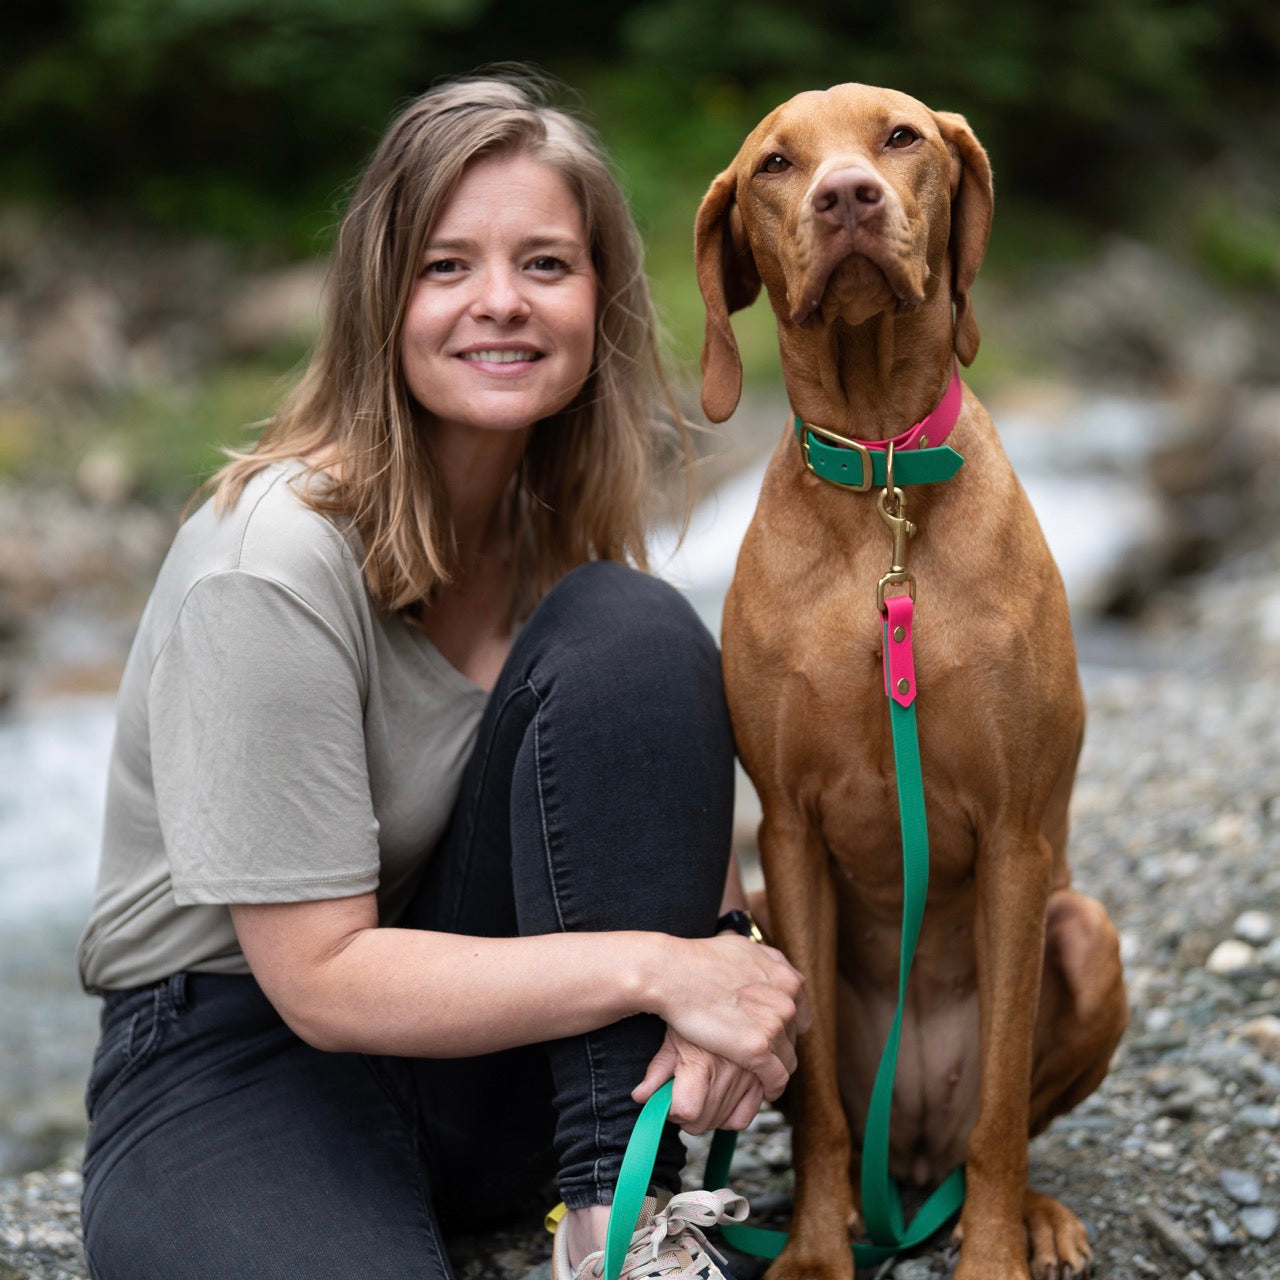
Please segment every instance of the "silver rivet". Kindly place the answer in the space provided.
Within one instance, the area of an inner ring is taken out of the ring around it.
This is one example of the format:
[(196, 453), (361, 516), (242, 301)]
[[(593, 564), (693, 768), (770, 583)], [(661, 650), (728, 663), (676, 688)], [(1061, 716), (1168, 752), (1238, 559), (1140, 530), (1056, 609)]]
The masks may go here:
[(929, 440), (927, 434), (921, 436), (919, 444), (919, 448), (928, 448)]
[(904, 695), (908, 693), (910, 689), (910, 683), (908, 679), (904, 677), (898, 680), (897, 685), (897, 689), (899, 693)]
[(905, 628), (899, 625), (894, 628), (893, 635), (894, 642), (901, 643), (905, 640)]

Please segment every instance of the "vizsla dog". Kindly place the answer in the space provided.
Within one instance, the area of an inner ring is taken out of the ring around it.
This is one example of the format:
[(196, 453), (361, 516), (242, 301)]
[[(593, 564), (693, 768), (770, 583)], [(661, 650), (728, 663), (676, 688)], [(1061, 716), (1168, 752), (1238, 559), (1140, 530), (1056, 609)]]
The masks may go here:
[[(969, 1192), (956, 1232), (962, 1244), (955, 1280), (1065, 1280), (1086, 1274), (1091, 1254), (1082, 1223), (1066, 1207), (1028, 1188), (1028, 1139), (1098, 1086), (1128, 1018), (1116, 932), (1100, 904), (1071, 890), (1067, 853), (1068, 803), (1083, 732), (1083, 705), (1064, 590), (1035, 518), (980, 402), (957, 382), (950, 393), (959, 413), (947, 441), (965, 460), (955, 477), (903, 490), (916, 535), (905, 544), (916, 589), (914, 663), (932, 875), (910, 986), (893, 1099), (890, 1160), (896, 1178), (930, 1185), (964, 1162)], [(792, 1088), (797, 1186), (791, 1241), (770, 1272), (771, 1280), (839, 1280), (852, 1274), (848, 1234), (860, 1226), (854, 1184), (871, 1086), (896, 1002), (904, 878), (876, 587), (895, 557), (877, 494), (833, 486), (812, 472), (791, 423), (770, 463), (724, 611), (725, 676), (739, 751), (764, 805), (760, 841), (771, 924), (779, 944), (806, 976), (815, 1016)], [(940, 407), (959, 363), (970, 365), (980, 344), (970, 293), (987, 245), (993, 201), (989, 161), (964, 120), (891, 90), (849, 84), (793, 97), (761, 122), (707, 193), (697, 216), (697, 271), (707, 310), (702, 405), (711, 420), (727, 420), (741, 396), (741, 363), (728, 315), (766, 290), (777, 319), (782, 364), (792, 410), (804, 423), (855, 441), (929, 448), (911, 429)]]

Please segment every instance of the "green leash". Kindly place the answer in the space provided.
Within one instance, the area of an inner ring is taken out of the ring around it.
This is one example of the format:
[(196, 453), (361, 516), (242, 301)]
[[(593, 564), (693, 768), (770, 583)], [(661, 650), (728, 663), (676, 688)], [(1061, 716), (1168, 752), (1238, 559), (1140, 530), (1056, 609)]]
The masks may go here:
[[(915, 704), (916, 688), (911, 634), (916, 584), (906, 569), (906, 545), (916, 528), (907, 520), (901, 484), (929, 483), (951, 477), (964, 461), (959, 454), (947, 447), (920, 448), (897, 454), (892, 445), (880, 452), (795, 420), (806, 464), (818, 477), (856, 492), (883, 485), (878, 510), (893, 534), (892, 566), (878, 584), (877, 602), (884, 618), (885, 690), (889, 707), (903, 851), (903, 906), (897, 1006), (873, 1084), (863, 1141), (860, 1182), (862, 1215), (869, 1242), (850, 1245), (856, 1266), (873, 1265), (923, 1244), (960, 1212), (965, 1196), (964, 1168), (957, 1168), (933, 1191), (908, 1224), (897, 1187), (889, 1172), (890, 1115), (909, 977), (925, 909), (929, 875), (928, 836)], [(668, 1081), (650, 1098), (640, 1114), (624, 1157), (609, 1222), (603, 1280), (617, 1280), (649, 1185), (663, 1127), (670, 1110), (673, 1082)], [(727, 1222), (719, 1227), (726, 1242), (742, 1253), (771, 1260), (780, 1254), (788, 1239), (784, 1231)], [(720, 1130), (714, 1135), (704, 1177), (705, 1188), (725, 1187), (737, 1138), (734, 1132)], [(885, 597), (886, 586), (906, 587), (908, 594)]]
[[(873, 1265), (924, 1243), (958, 1213), (965, 1196), (964, 1169), (958, 1167), (938, 1186), (908, 1224), (905, 1220), (898, 1189), (889, 1173), (889, 1124), (908, 980), (925, 908), (929, 873), (928, 838), (915, 706), (914, 674), (910, 648), (911, 597), (898, 595), (887, 600), (885, 631), (886, 677), (903, 841), (904, 897), (897, 1007), (874, 1082), (864, 1136), (861, 1169), (862, 1214), (870, 1242), (850, 1245), (856, 1266)], [(671, 1106), (672, 1082), (668, 1081), (645, 1103), (623, 1160), (609, 1223), (603, 1280), (617, 1280), (649, 1185), (661, 1133)], [(769, 1259), (777, 1257), (788, 1240), (784, 1231), (726, 1222), (719, 1228), (726, 1242), (741, 1253)], [(711, 1189), (727, 1185), (737, 1135), (720, 1130), (714, 1135), (703, 1184)]]
[[(890, 1115), (908, 981), (925, 907), (929, 872), (928, 840), (914, 695), (914, 674), (909, 665), (887, 663), (891, 725), (903, 842), (904, 896), (897, 1007), (873, 1085), (863, 1142), (860, 1183), (863, 1219), (870, 1242), (851, 1245), (856, 1266), (872, 1265), (922, 1244), (958, 1214), (965, 1196), (964, 1169), (958, 1167), (935, 1189), (908, 1224), (905, 1220), (898, 1188), (889, 1173)], [(753, 1256), (775, 1258), (788, 1240), (785, 1232), (726, 1223), (721, 1232), (732, 1247)], [(890, 615), (885, 624), (885, 652), (906, 647), (909, 659), (911, 599), (905, 596), (890, 599)], [(714, 1137), (703, 1183), (711, 1187), (725, 1185), (736, 1141), (735, 1133), (720, 1130)], [(903, 641), (890, 645), (893, 627), (901, 627), (906, 633)], [(910, 687), (894, 697), (904, 679)]]

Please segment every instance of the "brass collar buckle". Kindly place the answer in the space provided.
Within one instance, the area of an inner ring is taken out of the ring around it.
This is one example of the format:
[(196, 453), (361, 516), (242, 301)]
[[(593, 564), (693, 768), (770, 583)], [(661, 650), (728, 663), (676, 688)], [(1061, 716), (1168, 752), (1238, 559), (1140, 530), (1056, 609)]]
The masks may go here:
[[(867, 446), (858, 441), (846, 438), (826, 429), (803, 421), (801, 436), (802, 451), (805, 464), (809, 471), (819, 478), (854, 492), (868, 492), (872, 486), (873, 473), (871, 455)], [(810, 458), (810, 432), (823, 442), (854, 451), (860, 458), (862, 469), (861, 483), (854, 484), (843, 481), (835, 481), (817, 471)]]

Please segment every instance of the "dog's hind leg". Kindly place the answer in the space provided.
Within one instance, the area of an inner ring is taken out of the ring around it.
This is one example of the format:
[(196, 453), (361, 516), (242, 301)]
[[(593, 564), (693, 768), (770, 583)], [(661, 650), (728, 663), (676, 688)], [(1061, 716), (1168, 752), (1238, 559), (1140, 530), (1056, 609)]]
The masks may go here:
[[(1117, 934), (1103, 907), (1093, 899), (1064, 888), (1050, 895), (1046, 915), (1045, 962), (1035, 1035), (1029, 1131), (1032, 1136), (1088, 1096), (1101, 1082), (1128, 1018)], [(1075, 1214), (1054, 1199), (1028, 1188), (1025, 1192), (1023, 1214), (1033, 1280), (1078, 1280), (1089, 1272), (1091, 1253), (1085, 1229)], [(964, 1232), (956, 1229), (957, 1244)]]
[(1071, 890), (1060, 890), (1050, 895), (1046, 920), (1045, 967), (1037, 1021), (1031, 1096), (1031, 1135), (1039, 1133), (1057, 1116), (1075, 1107), (1100, 1084), (1129, 1018), (1117, 933), (1100, 902)]

